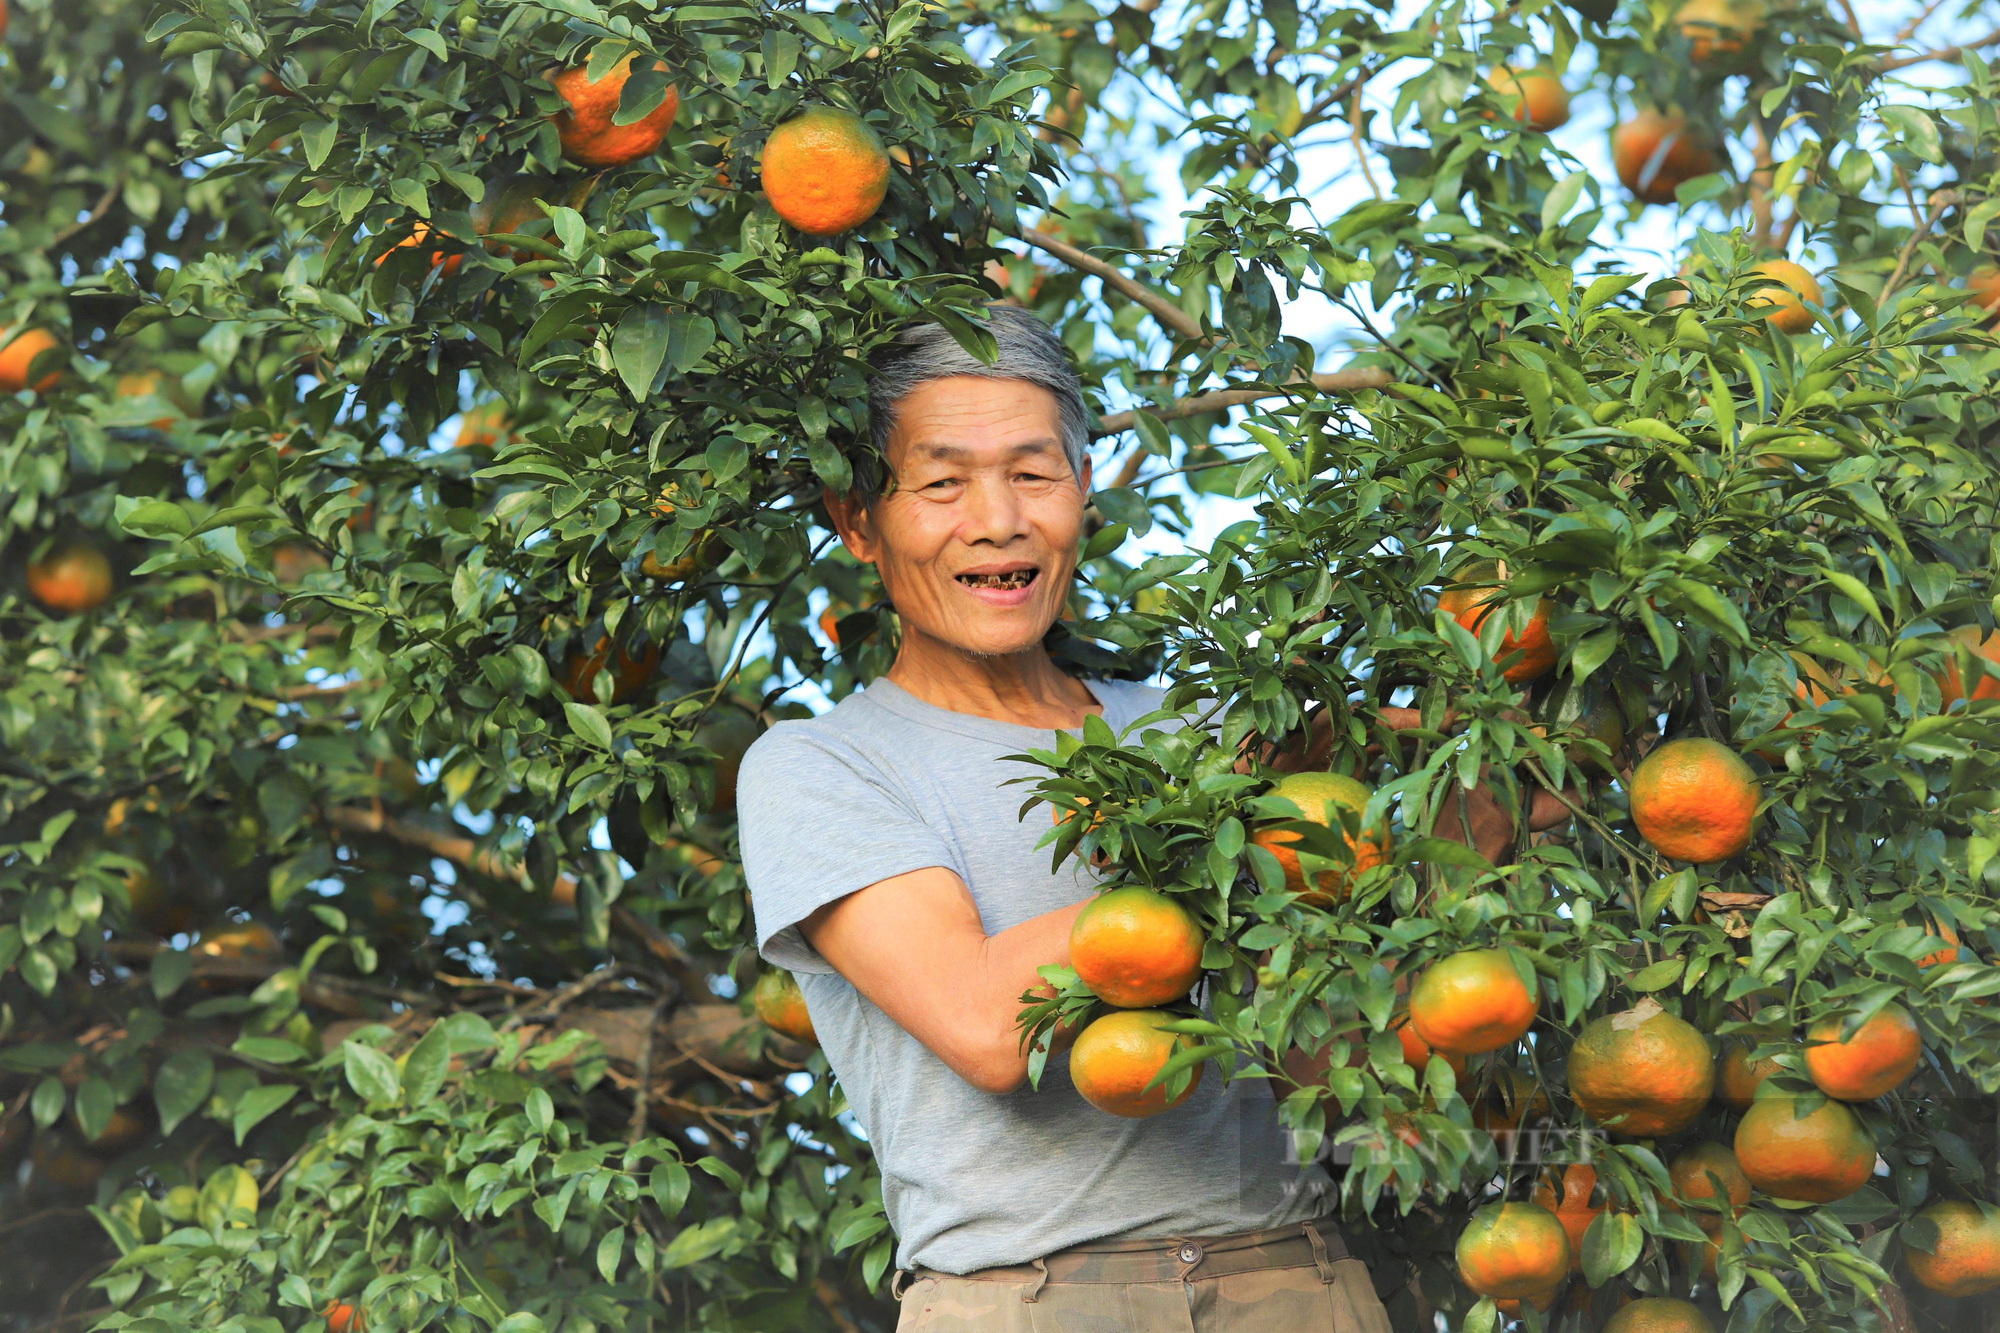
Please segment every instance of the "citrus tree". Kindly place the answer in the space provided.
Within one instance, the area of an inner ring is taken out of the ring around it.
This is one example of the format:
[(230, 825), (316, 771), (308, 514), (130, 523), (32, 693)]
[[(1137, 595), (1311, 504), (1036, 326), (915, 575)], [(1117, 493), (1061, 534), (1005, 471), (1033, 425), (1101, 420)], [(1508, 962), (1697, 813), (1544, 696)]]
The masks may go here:
[[(735, 765), (755, 734), (887, 669), (896, 618), (828, 533), (818, 494), (870, 479), (864, 362), (912, 320), (940, 321), (977, 353), (987, 301), (1028, 304), (1058, 327), (1105, 416), (1085, 580), (1051, 648), (1079, 671), (1163, 677), (1204, 726), (1065, 740), (1025, 812), (1142, 908), (1174, 984), (1119, 1000), (1163, 1012), (1161, 1078), (1120, 1110), (1156, 1111), (1193, 1075), (1272, 1079), (1303, 1156), (1323, 1160), (1397, 1327), (1974, 1328), (2000, 1267), (1994, 1222), (1996, 775), (1991, 223), (2000, 215), (1988, 32), (1945, 14), (1727, 4), (1349, 8), (421, 0), (57, 5), (16, 3), (4, 39), (0, 328), (0, 1065), (7, 1321), (145, 1329), (888, 1328), (890, 1242), (868, 1153), (783, 974), (759, 973), (734, 849)], [(1023, 1026), (1106, 1017), (1085, 949)], [(1482, 784), (1517, 818), (1497, 864), (1469, 849), (1458, 792)], [(1207, 496), (1256, 506), (1209, 549), (1164, 557)], [(1671, 236), (1666, 273), (1633, 273), (1625, 235)], [(1353, 334), (1338, 354), (1301, 334), (1316, 309)]]

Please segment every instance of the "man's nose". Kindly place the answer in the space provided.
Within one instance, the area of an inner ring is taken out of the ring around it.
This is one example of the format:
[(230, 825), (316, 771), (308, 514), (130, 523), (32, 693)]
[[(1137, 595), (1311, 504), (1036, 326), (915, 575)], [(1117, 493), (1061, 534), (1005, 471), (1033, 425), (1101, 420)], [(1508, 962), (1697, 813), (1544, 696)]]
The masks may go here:
[(1024, 506), (1006, 479), (981, 476), (969, 486), (962, 502), (960, 537), (966, 544), (1006, 544), (1028, 532)]

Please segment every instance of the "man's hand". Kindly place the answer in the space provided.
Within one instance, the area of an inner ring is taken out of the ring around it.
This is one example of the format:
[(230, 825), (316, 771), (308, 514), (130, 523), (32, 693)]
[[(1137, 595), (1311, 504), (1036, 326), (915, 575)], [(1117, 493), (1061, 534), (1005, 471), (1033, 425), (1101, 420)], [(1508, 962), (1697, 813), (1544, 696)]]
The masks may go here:
[[(969, 890), (954, 872), (935, 866), (883, 880), (819, 909), (799, 925), (808, 942), (857, 990), (967, 1082), (987, 1093), (1002, 1094), (1016, 1090), (1026, 1078), (1027, 1058), (1015, 1025), (1023, 992), (1048, 990), (1036, 969), (1050, 964), (1067, 966), (1069, 933), (1083, 902), (1049, 912), (988, 937)], [(1069, 1034), (1057, 1032), (1058, 1047)]]

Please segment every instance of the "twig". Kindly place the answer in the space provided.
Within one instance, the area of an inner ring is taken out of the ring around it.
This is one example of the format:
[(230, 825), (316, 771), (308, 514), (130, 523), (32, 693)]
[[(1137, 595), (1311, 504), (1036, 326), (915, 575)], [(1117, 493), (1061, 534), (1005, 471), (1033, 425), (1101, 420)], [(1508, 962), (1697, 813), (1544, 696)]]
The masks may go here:
[(1916, 32), (1943, 4), (1945, 0), (1931, 0), (1919, 12), (1898, 30), (1893, 40), (1894, 44), (1899, 45), (1909, 40)]
[(1899, 284), (1905, 273), (1918, 245), (1924, 240), (1944, 212), (1959, 200), (1955, 191), (1937, 191), (1931, 195), (1927, 215), (1915, 229), (1899, 254), (1896, 265), (1878, 297), (1878, 302), (1885, 302)]
[(1840, 6), (1844, 15), (1846, 25), (1851, 35), (1858, 39), (1863, 35), (1857, 13), (1851, 0), (1839, 0)]
[(122, 189), (124, 177), (122, 173), (117, 176), (85, 217), (57, 232), (48, 243), (50, 249), (61, 246), (104, 217)]
[(823, 1275), (815, 1279), (814, 1292), (840, 1333), (859, 1333), (858, 1327), (848, 1314), (836, 1288)]
[[(1305, 386), (1295, 382), (1288, 387), (1220, 390), (1179, 399), (1171, 403), (1141, 410), (1160, 420), (1170, 420), (1222, 410), (1229, 407), (1263, 399), (1288, 395)], [(1323, 392), (1335, 392), (1382, 388), (1392, 381), (1387, 372), (1376, 366), (1310, 375), (1312, 387)], [(1126, 411), (1100, 417), (1092, 433), (1095, 439), (1132, 429), (1136, 422), (1136, 411)], [(1135, 477), (1138, 469), (1128, 459), (1127, 469)], [(1144, 459), (1142, 450), (1134, 459)], [(1129, 478), (1113, 485), (1128, 484)]]
[(554, 992), (539, 1004), (529, 1004), (510, 1016), (500, 1027), (501, 1032), (511, 1031), (525, 1024), (531, 1018), (553, 1017), (571, 1002), (584, 994), (624, 975), (623, 969), (615, 963), (608, 966), (596, 969), (582, 978)]
[(662, 997), (653, 1007), (649, 1015), (635, 1070), (635, 1083), (634, 1104), (628, 1131), (628, 1142), (636, 1142), (644, 1135), (648, 1121), (648, 1099), (651, 1085), (655, 1035), (661, 1019), (672, 1002), (672, 997)]
[(1132, 299), (1148, 311), (1162, 324), (1190, 341), (1203, 342), (1208, 341), (1201, 324), (1158, 292), (1136, 281), (1116, 267), (1054, 237), (1032, 228), (1022, 227), (1017, 234), (1020, 239), (1052, 255), (1072, 267), (1097, 277), (1108, 286)]
[[(416, 1008), (433, 1008), (439, 1003), (435, 996), (346, 978), (308, 974), (301, 983), (300, 998), (310, 1004), (355, 1018), (365, 1014), (357, 996), (365, 995), (391, 1000)], [(262, 981), (295, 966), (283, 958), (217, 957), (190, 953), (191, 978), (248, 981)], [(114, 940), (107, 945), (107, 951), (114, 960), (128, 964), (148, 963), (156, 955), (170, 950), (168, 945), (130, 940)]]
[(1362, 88), (1358, 86), (1354, 89), (1349, 119), (1352, 139), (1357, 159), (1372, 195), (1378, 201), (1384, 199), (1381, 190), (1373, 174), (1368, 158), (1367, 146), (1363, 136), (1363, 122), (1361, 112)]
[(1878, 63), (1878, 69), (1887, 72), (1930, 61), (1949, 61), (1958, 59), (1964, 52), (1983, 48), (2000, 42), (2000, 28), (1973, 41), (1927, 52), (1916, 53), (1908, 56), (1887, 58)]

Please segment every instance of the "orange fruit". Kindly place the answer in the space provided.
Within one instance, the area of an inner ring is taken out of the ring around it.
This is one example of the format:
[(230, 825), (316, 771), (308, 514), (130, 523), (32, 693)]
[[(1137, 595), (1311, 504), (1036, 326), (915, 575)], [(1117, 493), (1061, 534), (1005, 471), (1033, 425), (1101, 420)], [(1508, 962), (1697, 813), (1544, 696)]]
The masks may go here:
[(1512, 119), (1535, 131), (1546, 132), (1564, 125), (1569, 118), (1569, 94), (1558, 77), (1546, 69), (1515, 70), (1503, 65), (1494, 67), (1486, 76), (1487, 84), (1505, 100)]
[[(1428, 1043), (1418, 1035), (1406, 1017), (1395, 1027), (1404, 1060), (1421, 1073), (1426, 1069), (1433, 1052)], [(1463, 1077), (1466, 1067), (1466, 1057), (1458, 1055), (1444, 1055), (1444, 1059), (1456, 1077)]]
[[(121, 398), (164, 397), (163, 383), (160, 375), (150, 372), (120, 374), (114, 382), (114, 396)], [(153, 430), (170, 431), (176, 423), (177, 418), (171, 415), (152, 419), (147, 423)]]
[(102, 552), (90, 546), (69, 546), (56, 549), (41, 561), (30, 564), (25, 575), (28, 593), (49, 612), (61, 614), (78, 614), (94, 609), (108, 599), (112, 591), (113, 579), (110, 563)]
[(1986, 313), (1990, 316), (2000, 312), (2000, 268), (1992, 265), (1983, 265), (1972, 270), (1967, 279), (1967, 288), (1972, 295), (1971, 306)]
[(1929, 1205), (1915, 1216), (1932, 1221), (1938, 1232), (1932, 1252), (1926, 1253), (1905, 1242), (1904, 1257), (1913, 1275), (1925, 1288), (1955, 1297), (1979, 1294), (2000, 1287), (2000, 1215), (1967, 1201), (1945, 1200)]
[(1756, 35), (1765, 24), (1765, 7), (1759, 0), (1687, 0), (1675, 12), (1674, 21), (1680, 33), (1690, 43), (1690, 59), (1698, 65), (1718, 55), (1730, 56), (1742, 52), (1746, 39)]
[(1817, 1021), (1808, 1029), (1804, 1060), (1812, 1081), (1827, 1095), (1845, 1101), (1866, 1101), (1883, 1095), (1908, 1079), (1921, 1059), (1921, 1037), (1912, 1016), (1901, 1006), (1891, 1002), (1861, 1024), (1850, 1039), (1842, 1040), (1843, 1019), (1835, 1015)]
[(321, 1313), (326, 1322), (328, 1333), (362, 1333), (365, 1324), (357, 1307), (350, 1303), (337, 1301), (328, 1304)]
[(1562, 1225), (1570, 1243), (1573, 1271), (1582, 1271), (1581, 1249), (1583, 1237), (1592, 1221), (1603, 1211), (1603, 1204), (1593, 1205), (1590, 1201), (1597, 1179), (1595, 1168), (1587, 1164), (1572, 1164), (1565, 1167), (1559, 1181), (1553, 1170), (1538, 1183), (1530, 1200), (1551, 1212)]
[[(428, 223), (419, 222), (413, 228), (410, 234), (400, 240), (374, 262), (377, 268), (396, 250), (407, 247), (420, 247), (430, 244), (433, 234), (444, 238), (447, 234), (441, 231), (434, 232)], [(449, 277), (455, 274), (461, 266), (464, 257), (462, 253), (447, 254), (443, 249), (433, 246), (429, 252), (430, 268), (442, 270), (443, 276)]]
[(754, 1011), (765, 1024), (786, 1037), (811, 1045), (818, 1045), (817, 1036), (796, 978), (787, 970), (771, 968), (761, 972), (752, 990), (751, 998)]
[(1176, 1020), (1174, 1015), (1160, 1010), (1124, 1009), (1097, 1018), (1077, 1038), (1068, 1056), (1071, 1081), (1084, 1100), (1101, 1111), (1127, 1118), (1143, 1118), (1162, 1113), (1185, 1101), (1200, 1081), (1202, 1066), (1196, 1065), (1186, 1086), (1170, 1102), (1164, 1083), (1146, 1087), (1178, 1050), (1193, 1046), (1192, 1038), (1163, 1030), (1161, 1024)]
[[(1680, 1202), (1726, 1203), (1726, 1212), (1731, 1216), (1751, 1199), (1753, 1190), (1732, 1149), (1720, 1143), (1705, 1141), (1691, 1145), (1676, 1156), (1668, 1168), (1674, 1194)], [(1699, 1208), (1692, 1211), (1693, 1221), (1712, 1236), (1721, 1230), (1722, 1213)]]
[(822, 106), (809, 109), (773, 130), (764, 148), (761, 171), (763, 191), (780, 218), (799, 230), (813, 236), (835, 236), (860, 225), (876, 214), (886, 195), (890, 171), (890, 160), (877, 133), (856, 114), (838, 107)]
[(1444, 1055), (1470, 1055), (1499, 1049), (1519, 1039), (1532, 1025), (1537, 1013), (1537, 995), (1522, 979), (1507, 951), (1496, 949), (1473, 949), (1449, 956), (1432, 964), (1412, 988), (1409, 1005), (1409, 1024), (1430, 1048)]
[[(1491, 585), (1504, 583), (1508, 576), (1504, 562), (1482, 561), (1466, 566), (1453, 576), (1453, 583), (1484, 586), (1449, 586), (1439, 595), (1438, 608), (1475, 635), (1486, 617), (1505, 598), (1502, 588)], [(1516, 685), (1537, 679), (1553, 668), (1558, 656), (1547, 627), (1551, 605), (1544, 597), (1537, 604), (1526, 627), (1518, 632), (1509, 630), (1502, 638), (1495, 661), (1505, 661), (1516, 652), (1520, 655), (1502, 670), (1503, 678)]]
[[(1286, 889), (1302, 895), (1301, 900), (1309, 905), (1328, 906), (1349, 896), (1356, 876), (1388, 859), (1391, 838), (1386, 827), (1364, 825), (1344, 840), (1354, 860), (1349, 868), (1332, 867), (1319, 871), (1309, 889), (1294, 845), (1302, 839), (1297, 832), (1274, 828), (1254, 832), (1249, 841), (1270, 851), (1284, 871)], [(1333, 809), (1337, 806), (1352, 811), (1359, 820), (1372, 793), (1365, 785), (1346, 775), (1328, 772), (1302, 772), (1283, 775), (1266, 794), (1292, 801), (1302, 812), (1300, 819), (1331, 828), (1339, 826)]]
[(1569, 1055), (1568, 1079), (1571, 1096), (1590, 1118), (1622, 1138), (1645, 1138), (1670, 1134), (1689, 1124), (1706, 1107), (1715, 1083), (1715, 1064), (1705, 1036), (1689, 1024), (1647, 1000), (1632, 1010), (1595, 1019), (1580, 1033)]
[[(568, 106), (553, 116), (564, 157), (580, 165), (600, 169), (620, 166), (652, 153), (664, 139), (675, 118), (679, 102), (678, 90), (670, 85), (660, 103), (643, 118), (622, 126), (612, 123), (637, 57), (636, 52), (627, 55), (595, 82), (588, 81), (586, 64), (547, 74), (548, 80)], [(664, 72), (668, 67), (656, 59), (651, 68)]]
[(1754, 773), (1733, 750), (1706, 738), (1688, 737), (1667, 742), (1652, 750), (1635, 769), (1628, 794), (1631, 814), (1640, 834), (1662, 855), (1675, 860), (1699, 863), (1721, 862), (1745, 850), (1752, 836), (1762, 790)]
[(140, 1116), (123, 1108), (117, 1108), (95, 1139), (84, 1135), (81, 1123), (73, 1120), (80, 1136), (84, 1137), (89, 1150), (103, 1156), (113, 1156), (137, 1144), (146, 1137), (148, 1125)]
[(1746, 299), (1745, 306), (1752, 309), (1774, 308), (1768, 321), (1772, 326), (1788, 334), (1800, 334), (1812, 329), (1816, 320), (1804, 302), (1820, 305), (1823, 299), (1821, 287), (1814, 276), (1802, 266), (1787, 260), (1772, 260), (1755, 265), (1751, 272), (1774, 279), (1777, 285), (1758, 288)]
[[(29, 387), (28, 377), (35, 359), (43, 353), (57, 346), (57, 341), (47, 330), (36, 328), (16, 333), (13, 329), (0, 329), (0, 393), (13, 394)], [(61, 373), (52, 369), (32, 385), (36, 393), (46, 393), (58, 383)]]
[(509, 426), (504, 403), (495, 400), (472, 407), (461, 414), (459, 427), (453, 442), (453, 448), (493, 448), (506, 436)]
[(1489, 1133), (1505, 1149), (1515, 1133), (1545, 1120), (1552, 1109), (1546, 1094), (1535, 1080), (1514, 1067), (1504, 1065), (1497, 1068), (1487, 1092), (1470, 1108), (1473, 1125)]
[(156, 875), (146, 871), (127, 872), (123, 880), (133, 922), (154, 934), (164, 938), (192, 929), (197, 922), (192, 905), (175, 897), (168, 885)]
[(282, 945), (270, 927), (258, 920), (238, 925), (227, 925), (212, 931), (203, 931), (199, 941), (191, 951), (212, 958), (236, 959), (250, 957), (277, 957), (283, 954)]
[[(1950, 632), (1948, 636), (1953, 642), (1970, 646), (1975, 656), (2000, 664), (2000, 632), (1985, 634), (1977, 626), (1962, 626)], [(1940, 688), (1942, 709), (1947, 710), (1967, 698), (1955, 651), (1946, 655), (1943, 673), (1935, 676)], [(2000, 698), (2000, 679), (1990, 675), (1980, 675), (1969, 697), (1974, 701)]]
[(1487, 1205), (1475, 1211), (1458, 1238), (1455, 1254), (1460, 1278), (1468, 1288), (1479, 1295), (1499, 1299), (1538, 1299), (1558, 1286), (1570, 1269), (1572, 1257), (1568, 1235), (1557, 1215), (1534, 1203), (1505, 1202)]
[(1962, 946), (1957, 931), (1943, 921), (1937, 921), (1933, 928), (1926, 927), (1926, 936), (1942, 940), (1945, 947), (1917, 959), (1920, 969), (1951, 965), (1961, 961), (1977, 961), (1970, 951)]
[(1729, 1108), (1740, 1111), (1747, 1109), (1765, 1080), (1780, 1069), (1775, 1055), (1753, 1060), (1750, 1055), (1752, 1047), (1739, 1040), (1724, 1041), (1718, 1065), (1715, 1097)]
[[(484, 238), (497, 234), (520, 234), (531, 224), (545, 218), (541, 202), (580, 208), (593, 189), (596, 177), (590, 176), (573, 185), (555, 177), (526, 174), (514, 174), (488, 183), (480, 201), (471, 208), (471, 217), (476, 233)], [(491, 254), (510, 254), (517, 262), (537, 258), (529, 251), (489, 240), (481, 242)]]
[(1636, 1300), (1620, 1309), (1603, 1326), (1602, 1333), (1714, 1333), (1714, 1326), (1695, 1304), (1678, 1298), (1648, 1297)]
[(1714, 148), (1694, 133), (1682, 113), (1646, 108), (1615, 128), (1612, 137), (1613, 168), (1622, 184), (1642, 203), (1663, 204), (1675, 202), (1675, 190), (1680, 183), (1720, 170), (1723, 164)]
[(622, 643), (614, 651), (608, 639), (601, 635), (589, 655), (573, 654), (566, 661), (561, 683), (574, 699), (587, 703), (597, 702), (593, 686), (598, 674), (607, 664), (611, 665), (613, 685), (611, 704), (621, 703), (639, 691), (653, 676), (660, 660), (660, 648), (652, 643), (645, 644), (637, 657), (630, 655)]
[(1099, 894), (1075, 917), (1069, 941), (1071, 965), (1091, 992), (1106, 1003), (1123, 1008), (1155, 1008), (1186, 996), (1200, 975), (1204, 935), (1191, 914), (1176, 899), (1139, 885), (1127, 885)]
[(676, 559), (662, 563), (649, 548), (641, 560), (640, 572), (647, 577), (664, 582), (682, 582), (719, 565), (729, 555), (731, 548), (712, 529), (703, 531)]
[(1843, 1102), (1828, 1099), (1809, 1113), (1799, 1114), (1800, 1100), (1771, 1092), (1754, 1100), (1739, 1125), (1733, 1142), (1739, 1166), (1754, 1187), (1780, 1199), (1825, 1204), (1847, 1197), (1867, 1183), (1874, 1170), (1876, 1155), (1875, 1140), (1854, 1112)]

